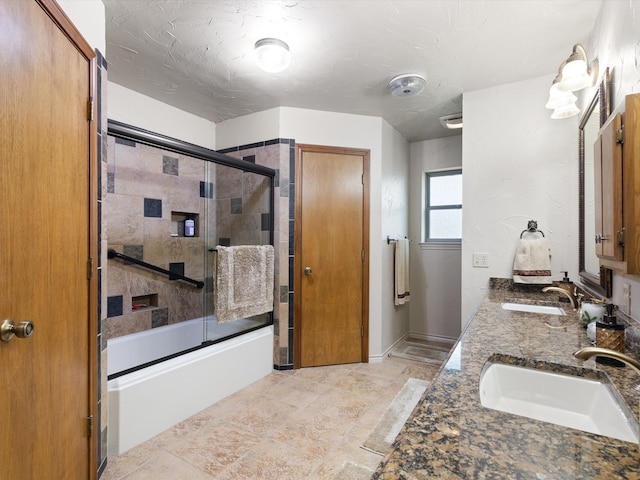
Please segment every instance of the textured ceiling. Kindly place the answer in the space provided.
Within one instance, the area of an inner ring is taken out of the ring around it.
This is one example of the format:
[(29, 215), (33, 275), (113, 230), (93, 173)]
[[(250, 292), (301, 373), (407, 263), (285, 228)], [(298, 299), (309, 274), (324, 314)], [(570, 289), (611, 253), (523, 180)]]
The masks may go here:
[[(585, 43), (601, 7), (601, 0), (308, 0), (289, 1), (163, 0), (103, 0), (106, 8), (108, 80), (215, 122), (281, 106), (295, 107), (383, 117), (409, 141), (425, 140), (460, 133), (443, 129), (437, 117), (462, 111), (462, 93), (553, 73), (570, 52), (574, 43)], [(253, 44), (263, 37), (276, 37), (290, 44), (292, 65), (282, 73), (270, 74), (261, 71), (253, 61)], [(388, 86), (390, 79), (405, 72), (425, 75), (428, 84), (420, 95), (402, 98), (390, 96)]]

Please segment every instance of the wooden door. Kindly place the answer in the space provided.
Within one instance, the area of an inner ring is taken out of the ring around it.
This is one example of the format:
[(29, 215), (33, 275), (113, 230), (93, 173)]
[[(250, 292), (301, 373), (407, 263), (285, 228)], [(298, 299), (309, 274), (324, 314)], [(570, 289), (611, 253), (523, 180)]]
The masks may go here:
[(622, 145), (617, 140), (617, 132), (621, 127), (621, 117), (618, 113), (604, 126), (594, 146), (595, 199), (596, 207), (595, 219), (596, 223), (596, 254), (601, 258), (616, 260), (623, 260), (623, 249), (618, 241), (617, 234), (623, 228), (622, 193)]
[(294, 366), (301, 367), (359, 362), (368, 360), (368, 176), (369, 151), (298, 145), (296, 162), (295, 271), (295, 327)]
[(0, 478), (26, 480), (95, 478), (96, 464), (88, 423), (95, 401), (92, 377), (96, 377), (95, 362), (89, 361), (96, 354), (95, 315), (91, 316), (91, 292), (96, 290), (95, 278), (89, 282), (89, 257), (95, 254), (95, 240), (90, 232), (91, 197), (95, 197), (94, 171), (89, 169), (95, 140), (93, 123), (88, 120), (88, 100), (92, 91), (93, 50), (81, 38), (54, 1), (0, 1), (0, 181), (0, 322), (8, 318), (17, 323), (30, 320), (35, 328), (31, 337), (0, 342)]

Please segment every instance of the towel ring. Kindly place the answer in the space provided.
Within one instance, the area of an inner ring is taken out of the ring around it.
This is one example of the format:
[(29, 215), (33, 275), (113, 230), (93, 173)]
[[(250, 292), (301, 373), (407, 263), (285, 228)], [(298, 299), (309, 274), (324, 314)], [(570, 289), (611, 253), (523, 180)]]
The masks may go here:
[(539, 233), (544, 237), (545, 237), (544, 232), (540, 230), (538, 230), (537, 226), (537, 222), (533, 220), (528, 221), (528, 225), (527, 229), (523, 230), (521, 233), (520, 237), (522, 240), (522, 236), (527, 232), (534, 233)]

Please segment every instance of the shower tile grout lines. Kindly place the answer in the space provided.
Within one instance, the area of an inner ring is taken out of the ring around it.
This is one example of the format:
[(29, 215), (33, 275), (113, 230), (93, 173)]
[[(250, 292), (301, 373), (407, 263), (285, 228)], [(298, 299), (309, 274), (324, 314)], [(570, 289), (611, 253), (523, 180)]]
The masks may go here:
[(382, 457), (360, 448), (408, 378), (431, 380), (440, 366), (388, 357), (382, 363), (354, 364), (307, 368), (287, 371), (277, 371), (222, 400), (144, 443), (119, 456), (110, 458), (101, 480), (178, 480), (305, 479), (332, 480), (345, 463), (351, 461), (375, 470)]

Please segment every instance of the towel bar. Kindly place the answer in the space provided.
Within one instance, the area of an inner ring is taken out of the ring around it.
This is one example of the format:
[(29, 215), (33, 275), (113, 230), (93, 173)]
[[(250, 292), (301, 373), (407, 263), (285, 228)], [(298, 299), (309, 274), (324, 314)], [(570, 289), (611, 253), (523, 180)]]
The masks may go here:
[[(387, 244), (389, 244), (393, 242), (395, 242), (398, 240), (393, 238), (392, 238), (389, 236), (387, 236)], [(404, 238), (406, 239), (409, 238), (405, 236)], [(408, 241), (411, 242), (411, 240)]]

